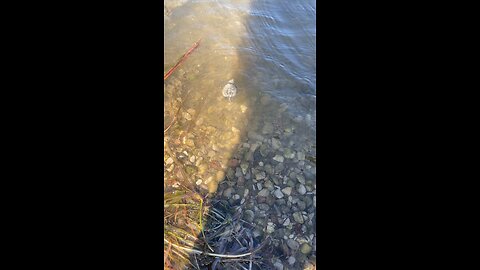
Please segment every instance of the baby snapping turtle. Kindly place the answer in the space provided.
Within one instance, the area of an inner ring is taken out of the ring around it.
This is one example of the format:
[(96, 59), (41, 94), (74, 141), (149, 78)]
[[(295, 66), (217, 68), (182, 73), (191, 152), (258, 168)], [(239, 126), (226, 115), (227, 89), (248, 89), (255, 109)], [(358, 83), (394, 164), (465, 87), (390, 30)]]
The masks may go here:
[(235, 96), (237, 92), (237, 88), (234, 83), (234, 81), (232, 78), (224, 87), (222, 92), (224, 97), (227, 97), (231, 102), (231, 98)]

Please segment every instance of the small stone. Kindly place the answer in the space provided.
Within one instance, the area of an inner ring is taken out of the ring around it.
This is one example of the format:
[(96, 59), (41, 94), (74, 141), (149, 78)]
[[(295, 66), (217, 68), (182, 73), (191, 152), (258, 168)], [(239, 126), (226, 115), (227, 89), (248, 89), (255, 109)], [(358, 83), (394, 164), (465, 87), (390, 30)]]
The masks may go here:
[(260, 161), (259, 164), (259, 166), (263, 167), (264, 165), (264, 163)]
[(268, 189), (262, 189), (258, 194), (259, 197), (267, 197), (269, 193)]
[(199, 179), (196, 181), (196, 185), (201, 185), (202, 184), (202, 180), (200, 179)]
[(296, 260), (294, 256), (290, 256), (288, 259), (288, 261), (289, 265), (293, 265), (296, 261)]
[(299, 182), (304, 185), (305, 183), (305, 178), (301, 175), (297, 175), (296, 177)]
[(251, 222), (249, 223), (253, 222), (254, 218), (254, 212), (251, 210), (246, 210), (244, 213), (244, 217), (246, 221)]
[(284, 161), (284, 157), (279, 155), (275, 155), (273, 158), (273, 160), (274, 160), (278, 162), (283, 162)]
[(249, 193), (249, 189), (245, 189), (243, 197), (244, 195), (245, 199), (247, 197)]
[(299, 247), (299, 243), (296, 241), (292, 239), (288, 239), (287, 241), (287, 245), (290, 249), (294, 250), (298, 250)]
[(193, 155), (192, 155), (189, 160), (190, 160), (190, 162), (194, 163), (196, 159), (197, 158)]
[(291, 221), (290, 222), (290, 218), (288, 218), (283, 222), (283, 226), (287, 226), (290, 225)]
[(286, 188), (282, 189), (282, 192), (286, 195), (290, 195), (292, 190), (292, 187), (284, 187)]
[(277, 197), (279, 199), (283, 198), (284, 196), (284, 195), (280, 189), (276, 189), (278, 190), (275, 190), (274, 194), (276, 198)]
[(300, 184), (297, 190), (300, 195), (304, 195), (306, 193), (306, 189), (304, 185), (302, 184)]
[(259, 191), (263, 189), (262, 185), (259, 181), (257, 184), (257, 187)]
[(274, 263), (275, 270), (283, 270), (284, 268), (282, 263), (277, 261), (277, 262)]
[(224, 197), (229, 198), (231, 197), (233, 190), (230, 186), (229, 188), (225, 189), (223, 193)]
[(236, 200), (240, 199), (240, 195), (236, 194), (232, 197), (235, 201)]
[(258, 180), (260, 180), (265, 179), (266, 175), (265, 172), (261, 171), (263, 172), (260, 172), (255, 175), (255, 179)]
[(248, 163), (241, 163), (240, 166), (243, 174), (246, 175), (247, 173), (248, 167), (249, 167)]
[(304, 223), (304, 220), (301, 212), (295, 212), (294, 214), (293, 212), (293, 217), (296, 222), (302, 224)]
[(267, 225), (266, 232), (270, 234), (274, 232), (275, 230), (275, 224), (271, 222), (268, 222)]
[(272, 148), (276, 150), (277, 150), (281, 147), (281, 143), (280, 140), (276, 139), (277, 138), (272, 138)]
[(241, 105), (240, 108), (242, 113), (245, 113), (247, 111), (248, 107), (244, 105)]
[(190, 120), (188, 121), (192, 120), (192, 116), (187, 112), (186, 111), (183, 115), (185, 119)]
[(169, 165), (173, 163), (175, 161), (170, 157), (166, 160), (166, 164)]
[(305, 160), (305, 153), (303, 152), (297, 152), (297, 158), (300, 162), (301, 161)]
[(304, 255), (308, 255), (312, 250), (312, 247), (307, 243), (303, 243), (300, 248), (301, 253), (306, 254)]
[(284, 154), (285, 158), (292, 159), (295, 157), (295, 153), (290, 149), (286, 148), (288, 149), (285, 149)]

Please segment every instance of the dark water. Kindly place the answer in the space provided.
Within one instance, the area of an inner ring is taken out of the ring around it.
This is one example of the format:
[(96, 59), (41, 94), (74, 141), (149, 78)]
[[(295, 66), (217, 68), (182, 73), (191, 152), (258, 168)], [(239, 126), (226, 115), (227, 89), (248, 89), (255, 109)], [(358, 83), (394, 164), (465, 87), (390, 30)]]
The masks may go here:
[[(265, 269), (309, 269), (315, 264), (316, 240), (313, 222), (316, 206), (316, 117), (316, 3), (312, 0), (301, 1), (273, 0), (258, 1), (252, 0), (216, 1), (212, 0), (194, 1), (168, 1), (164, 2), (165, 73), (196, 41), (201, 39), (200, 45), (173, 75), (165, 83), (164, 116), (166, 125), (173, 120), (179, 106), (181, 106), (173, 126), (165, 135), (166, 141), (181, 161), (190, 168), (188, 172), (191, 184), (212, 196), (213, 200), (226, 202), (231, 209), (241, 212), (242, 220), (249, 219), (250, 210), (254, 213), (254, 221), (250, 222), (259, 242), (269, 236), (273, 241), (269, 245)], [(230, 101), (222, 96), (222, 89), (230, 79), (234, 79), (239, 93)], [(165, 163), (165, 178), (175, 182), (176, 170), (166, 154)], [(230, 269), (228, 264), (219, 264), (218, 269)], [(313, 250), (306, 252), (305, 248), (305, 243)], [(277, 190), (283, 190), (281, 197)]]

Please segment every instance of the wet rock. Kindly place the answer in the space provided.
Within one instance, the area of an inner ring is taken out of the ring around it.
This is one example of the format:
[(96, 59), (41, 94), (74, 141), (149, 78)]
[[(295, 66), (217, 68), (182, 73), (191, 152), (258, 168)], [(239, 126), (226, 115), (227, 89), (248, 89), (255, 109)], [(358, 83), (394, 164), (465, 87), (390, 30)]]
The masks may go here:
[(274, 194), (276, 198), (280, 199), (284, 197), (284, 195), (280, 189), (276, 189), (278, 190), (275, 190)]
[(283, 226), (287, 226), (291, 223), (290, 218), (288, 218), (283, 222)]
[(307, 243), (303, 243), (300, 248), (301, 253), (305, 254), (306, 255), (310, 254), (311, 250), (312, 252), (312, 247)]
[(273, 158), (273, 160), (274, 160), (278, 162), (283, 162), (284, 161), (284, 157), (279, 155), (275, 155)]
[(290, 256), (288, 259), (289, 266), (290, 265), (294, 265), (296, 261), (295, 257), (294, 256)]
[(297, 158), (300, 162), (301, 161), (305, 160), (305, 153), (303, 152), (297, 152)]
[(291, 249), (295, 251), (299, 249), (299, 243), (296, 241), (292, 239), (288, 239), (287, 242), (287, 246)]
[(262, 185), (259, 181), (259, 183), (257, 183), (257, 187), (259, 191), (263, 189)]
[(232, 197), (234, 200), (239, 200), (240, 199), (240, 195), (236, 194)]

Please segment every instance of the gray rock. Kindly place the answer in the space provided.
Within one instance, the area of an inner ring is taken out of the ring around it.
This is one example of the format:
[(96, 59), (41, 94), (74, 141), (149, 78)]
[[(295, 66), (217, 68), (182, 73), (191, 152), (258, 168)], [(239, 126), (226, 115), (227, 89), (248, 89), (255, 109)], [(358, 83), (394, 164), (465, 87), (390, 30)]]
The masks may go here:
[(223, 193), (224, 197), (229, 198), (232, 196), (233, 188), (229, 187), (230, 188), (225, 189)]
[(252, 221), (253, 223), (254, 217), (254, 212), (251, 210), (246, 210), (244, 213), (244, 217), (246, 221), (251, 223)]
[(290, 249), (295, 250), (295, 251), (299, 249), (299, 245), (300, 246), (298, 242), (292, 239), (288, 239), (287, 241), (287, 245)]
[(283, 162), (284, 161), (284, 157), (279, 155), (275, 155), (273, 158), (273, 160), (274, 160), (278, 162)]
[(260, 172), (255, 175), (255, 179), (258, 180), (260, 180), (265, 179), (266, 175), (265, 172), (261, 171), (263, 172)]
[(297, 152), (297, 158), (300, 162), (301, 161), (305, 160), (305, 153), (303, 152)]
[(267, 204), (261, 203), (263, 204), (259, 204), (258, 207), (260, 210), (267, 211), (270, 209), (269, 205)]
[(283, 198), (284, 196), (284, 195), (280, 189), (276, 189), (278, 190), (275, 190), (274, 194), (276, 198), (277, 197), (279, 199)]
[(282, 263), (277, 261), (277, 262), (274, 263), (275, 270), (283, 270), (284, 268)]
[(300, 195), (304, 195), (306, 193), (306, 189), (304, 185), (302, 184), (300, 184), (297, 189), (297, 190)]
[(276, 150), (280, 149), (281, 148), (281, 144), (280, 140), (276, 139), (277, 138), (272, 138), (272, 148)]
[(292, 159), (295, 157), (295, 153), (290, 149), (286, 148), (288, 149), (285, 149), (284, 154), (285, 158)]
[(269, 190), (267, 189), (262, 189), (258, 194), (259, 197), (267, 197), (269, 193)]
[(290, 256), (288, 259), (288, 261), (289, 265), (293, 265), (296, 261), (296, 260), (294, 256)]
[(293, 212), (293, 217), (296, 222), (302, 224), (304, 223), (304, 220), (301, 212), (295, 212), (294, 214)]
[(292, 187), (284, 187), (286, 188), (282, 189), (282, 192), (286, 195), (290, 195), (292, 190)]
[(301, 253), (306, 254), (304, 255), (308, 255), (312, 250), (312, 247), (307, 243), (303, 243), (300, 248)]

